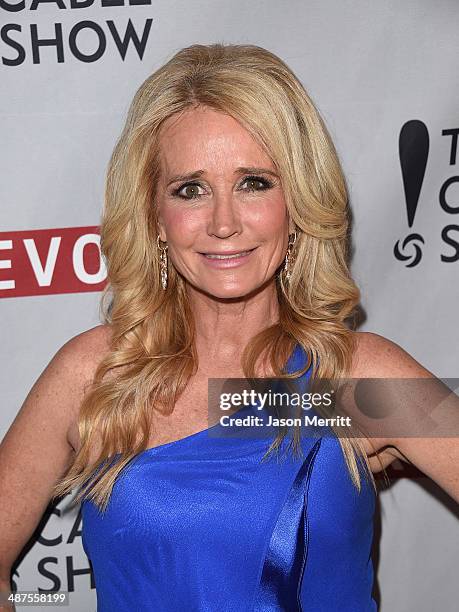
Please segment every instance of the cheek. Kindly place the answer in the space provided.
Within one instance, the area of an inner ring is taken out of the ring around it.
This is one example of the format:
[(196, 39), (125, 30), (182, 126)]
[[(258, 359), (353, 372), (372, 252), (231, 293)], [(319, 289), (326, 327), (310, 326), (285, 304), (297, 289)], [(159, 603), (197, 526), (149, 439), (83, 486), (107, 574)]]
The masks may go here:
[(163, 221), (168, 239), (175, 244), (178, 248), (192, 244), (196, 235), (198, 235), (202, 227), (202, 214), (195, 210), (185, 210), (178, 208), (171, 208), (164, 210)]
[(254, 229), (268, 238), (280, 236), (279, 230), (288, 227), (288, 220), (286, 204), (282, 197), (277, 197), (259, 203), (258, 205), (247, 210), (247, 220)]

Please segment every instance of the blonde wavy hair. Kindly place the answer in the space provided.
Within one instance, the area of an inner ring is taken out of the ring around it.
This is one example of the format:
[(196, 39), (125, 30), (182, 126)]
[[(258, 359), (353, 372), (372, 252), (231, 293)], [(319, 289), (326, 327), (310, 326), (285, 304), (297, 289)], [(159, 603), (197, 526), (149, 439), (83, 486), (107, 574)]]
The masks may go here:
[[(298, 79), (279, 57), (256, 45), (216, 44), (193, 45), (181, 50), (143, 82), (133, 98), (123, 130), (114, 149), (107, 170), (104, 208), (101, 223), (101, 250), (107, 266), (108, 282), (101, 299), (101, 311), (112, 332), (110, 351), (99, 364), (89, 391), (81, 404), (78, 426), (82, 445), (67, 473), (54, 487), (53, 498), (70, 492), (75, 486), (84, 485), (75, 500), (75, 504), (86, 496), (105, 511), (115, 479), (134, 456), (148, 447), (152, 404), (170, 411), (197, 368), (193, 319), (184, 280), (170, 264), (167, 291), (162, 290), (156, 237), (158, 232), (154, 194), (160, 172), (158, 140), (163, 122), (174, 114), (201, 105), (229, 114), (239, 121), (269, 154), (280, 175), (288, 212), (297, 229), (294, 262), (288, 284), (280, 273), (276, 278), (280, 320), (253, 337), (242, 352), (241, 363), (246, 378), (256, 377), (259, 358), (268, 359), (272, 371), (280, 378), (299, 377), (312, 365), (312, 378), (338, 379), (349, 375), (356, 340), (351, 328), (361, 295), (349, 272), (347, 260), (349, 216), (347, 188), (334, 145), (318, 111)], [(359, 438), (338, 437), (352, 481), (360, 491), (359, 459), (375, 487), (368, 459)], [(298, 342), (308, 357), (304, 369), (289, 375), (284, 370), (286, 360)], [(99, 457), (90, 463), (90, 450), (96, 441), (96, 430), (102, 436)], [(266, 455), (279, 448), (286, 432), (277, 434)], [(298, 451), (298, 437), (295, 431), (294, 451)], [(117, 453), (119, 457), (105, 465)]]

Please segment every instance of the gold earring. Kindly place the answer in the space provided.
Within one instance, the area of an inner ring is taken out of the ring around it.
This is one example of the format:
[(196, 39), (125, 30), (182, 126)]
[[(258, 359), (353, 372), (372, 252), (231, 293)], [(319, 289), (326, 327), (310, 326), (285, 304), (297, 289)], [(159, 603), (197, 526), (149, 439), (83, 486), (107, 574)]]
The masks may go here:
[(294, 239), (289, 238), (288, 247), (284, 262), (284, 266), (283, 270), (286, 280), (289, 281), (291, 276), (291, 268), (295, 260), (292, 254), (293, 252), (293, 248), (295, 244), (297, 238), (297, 234), (296, 229), (292, 235)]
[(158, 233), (157, 240), (157, 248), (161, 251), (160, 258), (160, 268), (161, 282), (163, 290), (166, 290), (167, 286), (168, 274), (168, 263), (167, 252), (168, 246), (162, 247), (160, 244), (160, 237)]

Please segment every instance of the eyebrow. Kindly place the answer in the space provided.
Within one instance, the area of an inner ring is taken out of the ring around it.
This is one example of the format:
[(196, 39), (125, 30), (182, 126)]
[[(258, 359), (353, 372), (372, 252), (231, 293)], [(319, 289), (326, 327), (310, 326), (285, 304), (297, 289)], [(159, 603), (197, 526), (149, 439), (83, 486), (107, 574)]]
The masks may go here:
[[(277, 177), (277, 173), (272, 170), (264, 168), (254, 167), (239, 167), (235, 170), (234, 174), (268, 174)], [(190, 173), (181, 175), (177, 175), (173, 177), (168, 181), (167, 186), (171, 185), (172, 183), (200, 178), (206, 171), (201, 169)]]

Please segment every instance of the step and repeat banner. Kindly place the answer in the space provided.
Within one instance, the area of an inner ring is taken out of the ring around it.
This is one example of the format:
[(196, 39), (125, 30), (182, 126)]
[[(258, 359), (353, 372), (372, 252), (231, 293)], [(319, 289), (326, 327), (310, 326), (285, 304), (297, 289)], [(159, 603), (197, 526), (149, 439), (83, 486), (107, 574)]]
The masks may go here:
[[(1, 394), (0, 435), (4, 436), (29, 390), (52, 356), (69, 338), (99, 323), (98, 304), (107, 273), (100, 258), (98, 228), (103, 198), (104, 173), (134, 92), (145, 78), (181, 48), (194, 43), (230, 42), (259, 44), (279, 55), (298, 75), (320, 111), (332, 135), (348, 181), (353, 215), (353, 275), (362, 291), (364, 318), (360, 329), (374, 331), (397, 342), (438, 377), (458, 377), (459, 351), (457, 309), (459, 294), (459, 80), (456, 73), (459, 50), (459, 3), (452, 1), (377, 1), (179, 0), (0, 0), (1, 139), (0, 224)], [(459, 518), (457, 508), (441, 490), (415, 470), (395, 471), (393, 484), (379, 495), (375, 544), (376, 596), (383, 612), (454, 612), (459, 604)], [(19, 590), (70, 592), (69, 611), (96, 610), (95, 582), (81, 542), (81, 515), (64, 500), (49, 507), (14, 568), (14, 582)]]

